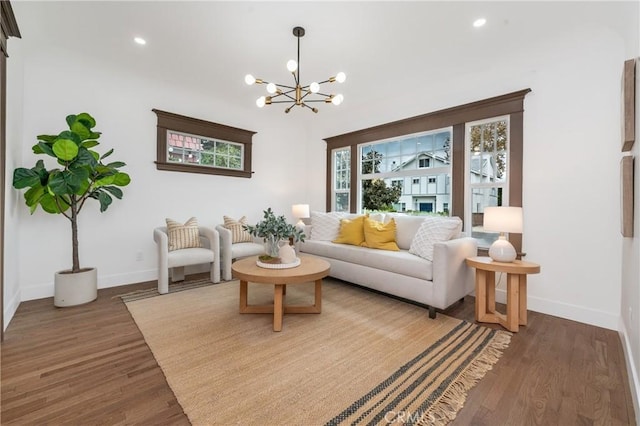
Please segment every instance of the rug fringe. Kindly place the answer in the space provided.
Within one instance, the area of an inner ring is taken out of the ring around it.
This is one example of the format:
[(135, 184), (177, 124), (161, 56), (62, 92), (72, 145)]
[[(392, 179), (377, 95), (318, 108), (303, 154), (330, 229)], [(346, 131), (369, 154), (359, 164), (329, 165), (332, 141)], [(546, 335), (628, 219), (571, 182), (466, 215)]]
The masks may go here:
[(497, 331), (489, 344), (482, 353), (471, 364), (451, 385), (443, 394), (438, 401), (433, 404), (419, 419), (418, 424), (425, 426), (436, 426), (445, 425), (454, 420), (457, 414), (464, 404), (469, 390), (474, 387), (497, 362), (502, 354), (503, 350), (507, 348), (510, 342), (512, 334), (504, 331)]

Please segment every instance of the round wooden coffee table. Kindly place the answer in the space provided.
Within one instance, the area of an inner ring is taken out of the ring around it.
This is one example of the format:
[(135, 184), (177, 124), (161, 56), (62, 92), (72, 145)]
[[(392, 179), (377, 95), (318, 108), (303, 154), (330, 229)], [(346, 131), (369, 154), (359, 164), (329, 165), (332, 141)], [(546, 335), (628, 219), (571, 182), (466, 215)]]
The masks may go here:
[[(299, 255), (301, 262), (297, 267), (282, 269), (271, 269), (259, 267), (256, 263), (258, 256), (253, 256), (236, 261), (232, 265), (232, 272), (234, 277), (240, 280), (240, 313), (273, 313), (273, 331), (282, 331), (283, 314), (288, 313), (300, 314), (313, 313), (321, 313), (321, 291), (322, 279), (329, 274), (330, 264), (324, 260), (309, 255)], [(286, 285), (303, 283), (315, 281), (315, 296), (313, 305), (305, 306), (284, 305), (283, 297), (286, 293)], [(274, 305), (248, 305), (247, 301), (248, 291), (248, 282), (274, 285)]]

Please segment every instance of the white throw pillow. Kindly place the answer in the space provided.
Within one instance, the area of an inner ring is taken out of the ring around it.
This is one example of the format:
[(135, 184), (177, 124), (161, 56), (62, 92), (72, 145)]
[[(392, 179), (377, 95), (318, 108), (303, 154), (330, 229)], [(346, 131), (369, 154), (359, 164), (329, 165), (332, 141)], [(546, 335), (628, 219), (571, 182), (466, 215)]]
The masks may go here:
[(344, 213), (334, 212), (325, 213), (312, 211), (311, 214), (311, 233), (310, 240), (320, 240), (331, 241), (337, 238), (340, 227), (340, 219), (344, 217)]
[(412, 241), (409, 251), (408, 252), (433, 262), (434, 243), (446, 241), (458, 236), (462, 225), (461, 219), (457, 217), (441, 218), (443, 217), (425, 217)]

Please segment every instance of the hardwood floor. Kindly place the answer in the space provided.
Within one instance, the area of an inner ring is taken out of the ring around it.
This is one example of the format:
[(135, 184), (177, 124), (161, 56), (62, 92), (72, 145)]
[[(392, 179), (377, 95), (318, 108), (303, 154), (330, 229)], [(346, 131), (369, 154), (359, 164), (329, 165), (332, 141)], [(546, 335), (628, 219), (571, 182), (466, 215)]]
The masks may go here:
[[(100, 290), (98, 300), (83, 306), (61, 309), (53, 307), (52, 299), (23, 302), (9, 326), (2, 344), (1, 377), (1, 423), (27, 425), (54, 424), (106, 424), (185, 425), (189, 423), (138, 329), (118, 295), (138, 289), (153, 287), (156, 282)], [(546, 315), (529, 312), (529, 325), (513, 335), (511, 344), (497, 364), (469, 393), (465, 405), (451, 425), (636, 425), (621, 343), (616, 332)], [(444, 313), (454, 317), (474, 321), (474, 299), (468, 296), (464, 303), (455, 305)]]

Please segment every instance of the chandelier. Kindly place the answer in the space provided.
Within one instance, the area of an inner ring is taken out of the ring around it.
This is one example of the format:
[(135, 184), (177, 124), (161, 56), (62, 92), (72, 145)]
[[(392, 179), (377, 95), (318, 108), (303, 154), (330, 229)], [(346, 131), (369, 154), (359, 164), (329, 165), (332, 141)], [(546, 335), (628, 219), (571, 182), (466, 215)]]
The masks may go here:
[(340, 105), (343, 100), (343, 94), (326, 94), (320, 92), (322, 84), (336, 82), (341, 83), (345, 81), (346, 77), (345, 72), (340, 72), (324, 81), (318, 82), (313, 82), (304, 86), (300, 84), (300, 38), (305, 35), (305, 30), (301, 27), (294, 27), (293, 34), (297, 39), (297, 61), (292, 59), (287, 62), (287, 68), (293, 75), (295, 86), (292, 86), (269, 82), (261, 79), (257, 79), (250, 74), (245, 75), (245, 81), (248, 85), (259, 84), (266, 84), (266, 88), (269, 95), (258, 98), (255, 104), (261, 108), (267, 105), (278, 103), (292, 103), (285, 109), (285, 113), (289, 113), (294, 106), (299, 106), (304, 108), (308, 108), (316, 114), (319, 110), (314, 107), (309, 107), (308, 103), (318, 102), (331, 103), (335, 105)]

